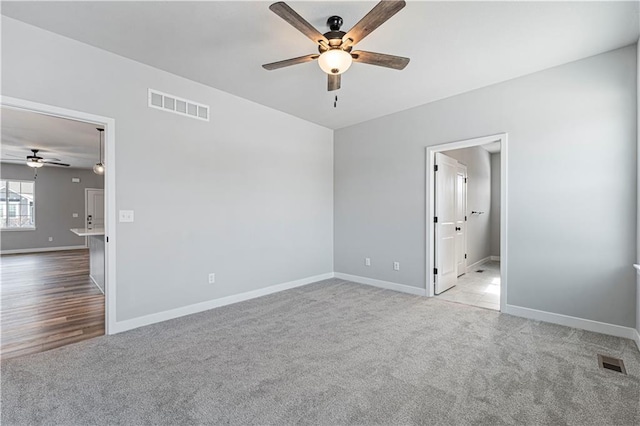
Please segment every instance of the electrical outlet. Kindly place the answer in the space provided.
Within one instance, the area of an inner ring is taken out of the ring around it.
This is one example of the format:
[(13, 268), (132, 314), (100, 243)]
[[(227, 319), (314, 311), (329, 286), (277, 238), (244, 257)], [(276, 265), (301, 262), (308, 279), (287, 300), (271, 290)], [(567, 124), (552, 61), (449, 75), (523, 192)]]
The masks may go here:
[(209, 284), (214, 284), (215, 282), (215, 273), (210, 273), (208, 276), (208, 280)]
[(79, 217), (78, 213), (73, 213), (72, 216), (74, 218), (78, 218)]
[(399, 271), (400, 269), (400, 263), (398, 262), (393, 262), (393, 268), (395, 271)]
[(51, 242), (53, 241), (53, 237), (48, 237), (48, 241)]
[(371, 266), (371, 259), (369, 258), (365, 258), (365, 266)]

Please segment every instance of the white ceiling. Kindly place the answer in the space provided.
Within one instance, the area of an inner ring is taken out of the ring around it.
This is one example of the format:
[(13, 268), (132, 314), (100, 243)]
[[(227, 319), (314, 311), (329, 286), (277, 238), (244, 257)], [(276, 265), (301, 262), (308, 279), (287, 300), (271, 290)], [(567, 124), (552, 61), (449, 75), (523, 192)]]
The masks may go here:
[[(638, 2), (408, 2), (407, 6), (358, 45), (360, 49), (411, 57), (411, 61), (404, 72), (355, 63), (343, 76), (337, 109), (333, 107), (333, 93), (326, 92), (326, 77), (314, 62), (274, 71), (262, 70), (261, 64), (317, 52), (314, 44), (268, 9), (270, 2), (250, 1), (226, 2), (2, 2), (2, 14), (125, 56), (334, 129), (343, 127), (635, 43), (639, 35)], [(288, 4), (322, 32), (326, 32), (326, 19), (333, 14), (342, 15), (346, 31), (374, 6), (376, 2), (292, 1)]]
[(32, 154), (30, 149), (40, 149), (39, 156), (46, 158), (57, 158), (73, 167), (91, 169), (99, 160), (99, 135), (95, 125), (87, 123), (50, 116), (37, 113), (3, 107), (1, 111), (0, 154), (1, 161), (21, 164), (25, 162), (26, 156)]

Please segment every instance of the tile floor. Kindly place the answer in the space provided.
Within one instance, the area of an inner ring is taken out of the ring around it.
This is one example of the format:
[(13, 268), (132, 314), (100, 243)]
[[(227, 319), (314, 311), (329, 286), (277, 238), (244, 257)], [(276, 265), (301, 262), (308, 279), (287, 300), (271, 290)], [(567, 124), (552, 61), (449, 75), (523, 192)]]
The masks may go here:
[[(491, 261), (473, 268), (473, 270), (459, 277), (457, 285), (437, 296), (440, 299), (500, 311), (500, 261)], [(475, 272), (482, 269), (484, 272)]]

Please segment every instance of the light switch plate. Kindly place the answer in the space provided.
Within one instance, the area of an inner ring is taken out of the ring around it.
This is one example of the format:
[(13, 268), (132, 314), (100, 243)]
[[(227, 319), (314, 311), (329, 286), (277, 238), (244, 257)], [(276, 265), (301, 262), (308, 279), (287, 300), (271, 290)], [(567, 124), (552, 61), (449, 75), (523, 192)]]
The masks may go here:
[(134, 222), (134, 211), (132, 210), (120, 210), (119, 213), (119, 222)]
[(72, 216), (74, 218), (78, 218), (79, 214), (78, 216), (78, 213), (73, 213)]
[(80, 183), (80, 178), (77, 177), (73, 177), (72, 179), (72, 183)]

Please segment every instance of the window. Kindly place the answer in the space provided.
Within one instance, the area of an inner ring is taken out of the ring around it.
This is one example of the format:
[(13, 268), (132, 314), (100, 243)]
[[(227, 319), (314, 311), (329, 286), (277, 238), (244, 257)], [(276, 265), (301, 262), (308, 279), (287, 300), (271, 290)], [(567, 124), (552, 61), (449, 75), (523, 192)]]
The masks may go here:
[(2, 229), (35, 229), (35, 193), (34, 189), (35, 183), (32, 181), (20, 181), (0, 180), (0, 223)]

